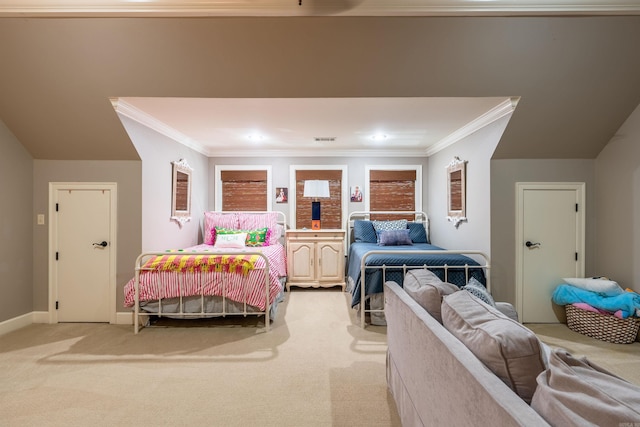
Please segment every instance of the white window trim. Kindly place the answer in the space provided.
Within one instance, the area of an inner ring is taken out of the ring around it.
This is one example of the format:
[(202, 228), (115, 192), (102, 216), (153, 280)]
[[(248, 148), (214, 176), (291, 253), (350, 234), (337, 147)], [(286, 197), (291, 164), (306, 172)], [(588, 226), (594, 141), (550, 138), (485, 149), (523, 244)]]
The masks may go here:
[(292, 229), (296, 229), (296, 217), (295, 213), (296, 201), (296, 172), (299, 170), (338, 170), (342, 171), (341, 182), (341, 186), (342, 198), (341, 202), (342, 210), (342, 222), (344, 222), (348, 216), (348, 198), (347, 173), (348, 169), (347, 165), (290, 165), (289, 206), (289, 212), (288, 216), (291, 222), (290, 226)]
[(365, 165), (365, 191), (364, 196), (365, 206), (364, 210), (368, 212), (370, 209), (370, 170), (414, 170), (416, 173), (415, 196), (415, 206), (414, 211), (423, 212), (422, 201), (422, 165)]
[(254, 170), (265, 170), (267, 173), (267, 211), (272, 205), (272, 200), (273, 196), (271, 191), (272, 185), (272, 169), (271, 165), (215, 165), (215, 211), (222, 211), (222, 184), (221, 175), (222, 171), (231, 171)]

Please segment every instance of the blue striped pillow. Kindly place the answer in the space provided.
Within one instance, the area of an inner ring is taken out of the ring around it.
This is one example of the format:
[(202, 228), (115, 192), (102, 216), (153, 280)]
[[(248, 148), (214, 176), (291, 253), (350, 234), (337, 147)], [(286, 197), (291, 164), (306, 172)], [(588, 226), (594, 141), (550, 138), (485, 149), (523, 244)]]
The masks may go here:
[(376, 232), (371, 221), (363, 220), (355, 220), (353, 229), (354, 233), (354, 238), (355, 242), (372, 243), (377, 243), (377, 237)]
[(425, 228), (422, 223), (410, 222), (408, 223), (409, 233), (410, 237), (413, 243), (429, 243), (426, 233)]

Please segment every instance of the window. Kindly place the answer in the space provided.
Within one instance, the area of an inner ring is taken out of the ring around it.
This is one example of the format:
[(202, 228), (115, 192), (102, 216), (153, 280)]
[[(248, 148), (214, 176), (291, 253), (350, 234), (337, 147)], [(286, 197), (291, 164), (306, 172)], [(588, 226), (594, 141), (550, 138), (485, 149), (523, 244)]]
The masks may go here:
[[(419, 166), (408, 169), (383, 169), (373, 168), (369, 169), (368, 193), (369, 206), (368, 211), (416, 211), (421, 210), (421, 205), (420, 201), (421, 187), (419, 178), (421, 169)], [(391, 215), (377, 215), (371, 219), (384, 220), (405, 218), (413, 220), (413, 216)]]
[(270, 175), (270, 169), (254, 166), (249, 168), (234, 166), (222, 166), (216, 168), (216, 210), (229, 211), (267, 211), (270, 204), (271, 195), (269, 191)]
[(295, 216), (296, 220), (295, 225), (296, 228), (311, 228), (311, 205), (312, 199), (303, 197), (304, 185), (304, 180), (328, 180), (330, 197), (321, 199), (321, 227), (324, 229), (342, 229), (342, 204), (343, 192), (342, 177), (343, 171), (341, 170), (295, 170)]

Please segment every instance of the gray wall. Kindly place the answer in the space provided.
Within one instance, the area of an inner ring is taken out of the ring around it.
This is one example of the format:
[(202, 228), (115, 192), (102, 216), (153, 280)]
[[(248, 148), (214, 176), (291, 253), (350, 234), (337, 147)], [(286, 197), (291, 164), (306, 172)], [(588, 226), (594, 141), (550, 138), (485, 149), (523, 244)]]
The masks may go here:
[[(428, 214), (430, 218), (432, 243), (439, 246), (450, 249), (476, 249), (491, 255), (490, 214), (490, 160), (511, 115), (502, 118), (485, 127), (447, 148), (429, 157), (429, 176)], [(467, 221), (459, 224), (458, 228), (454, 227), (453, 223), (447, 220), (447, 177), (446, 168), (455, 156), (467, 162), (467, 176), (466, 183), (467, 187), (466, 210)]]
[[(640, 251), (640, 226), (638, 220), (640, 209), (640, 109), (638, 108), (596, 159), (552, 160), (487, 160), (506, 123), (499, 121), (429, 158), (284, 158), (207, 158), (150, 130), (122, 119), (144, 161), (56, 161), (34, 160), (0, 121), (0, 192), (3, 202), (0, 211), (0, 257), (0, 322), (33, 311), (46, 311), (48, 302), (48, 274), (47, 265), (48, 227), (35, 224), (35, 214), (48, 212), (48, 182), (118, 182), (118, 310), (122, 310), (122, 286), (132, 277), (134, 259), (143, 250), (159, 250), (201, 242), (202, 211), (214, 209), (214, 164), (271, 164), (273, 168), (273, 186), (289, 186), (289, 164), (347, 164), (349, 184), (364, 184), (366, 164), (423, 164), (423, 208), (431, 217), (433, 243), (450, 248), (485, 248), (489, 243), (492, 262), (492, 282), (497, 300), (515, 301), (515, 182), (585, 182), (587, 191), (586, 275), (604, 274), (633, 289), (640, 290), (640, 268), (635, 261)], [(454, 155), (468, 161), (468, 222), (455, 229), (446, 219), (445, 166)], [(171, 161), (185, 158), (194, 167), (193, 220), (182, 228), (170, 220)], [(350, 203), (349, 211), (361, 209), (361, 205)], [(273, 207), (288, 209), (288, 204)]]
[(619, 282), (621, 286), (640, 291), (640, 105), (632, 114), (596, 159), (596, 183), (597, 201), (595, 205), (597, 221), (597, 241), (594, 274), (604, 275)]
[[(161, 251), (192, 246), (202, 241), (200, 224), (207, 205), (208, 183), (208, 158), (201, 154), (128, 118), (121, 116), (122, 121), (142, 161), (142, 251)], [(172, 162), (185, 159), (192, 168), (192, 201), (191, 205), (192, 219), (181, 227), (178, 222), (171, 220), (172, 192)], [(135, 258), (130, 262), (134, 264)]]
[(595, 275), (594, 261), (596, 219), (595, 215), (597, 202), (595, 187), (595, 160), (585, 159), (574, 160), (491, 160), (491, 186), (491, 222), (492, 287), (494, 285), (494, 295), (497, 300), (515, 303), (515, 256), (516, 232), (515, 228), (516, 182), (586, 182), (586, 196), (585, 275)]
[(29, 190), (33, 197), (33, 210), (30, 211), (29, 219), (40, 213), (45, 214), (47, 226), (33, 225), (33, 266), (33, 288), (34, 296), (32, 309), (36, 311), (48, 311), (48, 226), (50, 222), (48, 216), (49, 182), (116, 182), (118, 194), (117, 233), (118, 244), (117, 249), (117, 266), (116, 277), (117, 285), (116, 308), (120, 310), (124, 298), (123, 287), (128, 280), (133, 277), (135, 260), (141, 250), (141, 161), (79, 161), (34, 160), (33, 187)]
[(33, 305), (33, 277), (32, 270), (33, 226), (34, 222), (32, 189), (33, 185), (33, 158), (0, 120), (0, 282), (0, 322), (31, 312)]

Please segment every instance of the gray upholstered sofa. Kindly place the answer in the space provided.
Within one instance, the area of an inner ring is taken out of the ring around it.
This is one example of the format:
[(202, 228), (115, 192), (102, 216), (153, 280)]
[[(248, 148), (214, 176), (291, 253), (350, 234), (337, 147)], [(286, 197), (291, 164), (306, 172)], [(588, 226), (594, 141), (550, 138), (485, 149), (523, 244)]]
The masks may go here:
[[(426, 292), (421, 295), (410, 288), (405, 290), (394, 282), (386, 282), (384, 288), (388, 346), (387, 361), (387, 380), (404, 427), (421, 426), (573, 426), (604, 426), (637, 425), (640, 421), (640, 388), (594, 365), (584, 358), (579, 359), (560, 349), (551, 350), (542, 344), (533, 333), (516, 321), (467, 292), (449, 292), (445, 286), (437, 301), (442, 302), (440, 308), (426, 303)], [(424, 277), (414, 277), (419, 281), (424, 281)], [(412, 282), (405, 277), (405, 285)]]
[(477, 426), (481, 425), (508, 426), (539, 426), (550, 425), (522, 399), (486, 367), (480, 360), (398, 285), (394, 282), (386, 282), (385, 287), (385, 314), (387, 318), (387, 338), (388, 342), (387, 373), (388, 384), (395, 401), (404, 427), (419, 426)]

